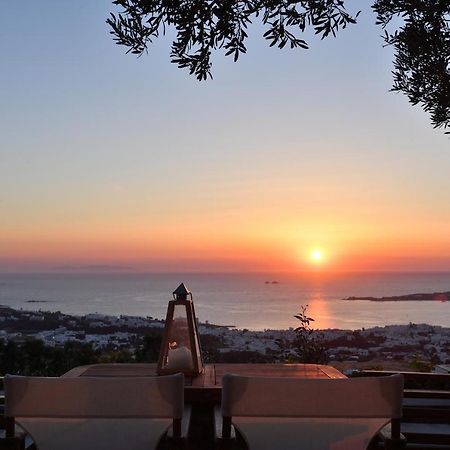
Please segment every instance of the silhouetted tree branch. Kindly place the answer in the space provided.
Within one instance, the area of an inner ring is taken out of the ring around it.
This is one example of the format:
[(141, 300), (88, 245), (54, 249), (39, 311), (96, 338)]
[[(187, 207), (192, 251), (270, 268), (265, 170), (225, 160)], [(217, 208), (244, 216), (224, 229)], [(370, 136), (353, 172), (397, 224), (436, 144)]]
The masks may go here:
[[(395, 50), (394, 69), (393, 74), (394, 78), (393, 91), (400, 91), (406, 94), (413, 105), (421, 104), (424, 110), (430, 113), (433, 126), (446, 128), (450, 126), (450, 0), (377, 0), (373, 7), (377, 15), (377, 23), (385, 29), (384, 39), (387, 44), (393, 46)], [(395, 16), (403, 18), (403, 24), (397, 29), (392, 32), (386, 31), (386, 27)]]
[[(149, 44), (165, 32), (167, 27), (172, 26), (177, 32), (171, 48), (171, 60), (181, 68), (186, 68), (201, 81), (211, 76), (211, 55), (213, 51), (221, 49), (237, 61), (240, 55), (246, 52), (247, 27), (258, 16), (266, 29), (263, 36), (271, 46), (308, 49), (308, 43), (299, 36), (307, 29), (311, 29), (322, 38), (333, 35), (349, 24), (355, 24), (358, 13), (352, 15), (346, 11), (343, 0), (185, 0), (116, 0), (112, 2), (123, 10), (118, 14), (111, 14), (107, 21), (116, 42), (127, 47), (129, 52), (139, 55), (147, 52)], [(377, 22), (385, 31), (384, 39), (387, 45), (392, 45), (395, 50), (393, 90), (405, 93), (413, 105), (419, 104), (428, 112), (435, 127), (450, 128), (450, 0), (376, 0), (372, 7), (377, 15)], [(386, 28), (396, 16), (401, 18), (401, 24), (391, 33)]]
[(223, 48), (226, 55), (232, 55), (236, 62), (241, 53), (246, 53), (247, 28), (254, 18), (260, 17), (266, 28), (264, 38), (270, 42), (270, 46), (308, 48), (307, 42), (297, 36), (311, 26), (317, 34), (324, 38), (330, 34), (335, 35), (339, 28), (344, 28), (350, 23), (356, 23), (355, 18), (345, 11), (343, 0), (314, 0), (300, 1), (278, 0), (182, 0), (178, 1), (166, 0), (116, 0), (112, 2), (124, 10), (118, 15), (112, 14), (107, 21), (116, 42), (127, 47), (129, 52), (139, 55), (147, 51), (149, 44), (161, 34), (165, 33), (167, 26), (173, 26), (176, 30), (177, 34), (171, 48), (171, 60), (182, 68), (186, 68), (201, 81), (211, 75), (211, 51)]

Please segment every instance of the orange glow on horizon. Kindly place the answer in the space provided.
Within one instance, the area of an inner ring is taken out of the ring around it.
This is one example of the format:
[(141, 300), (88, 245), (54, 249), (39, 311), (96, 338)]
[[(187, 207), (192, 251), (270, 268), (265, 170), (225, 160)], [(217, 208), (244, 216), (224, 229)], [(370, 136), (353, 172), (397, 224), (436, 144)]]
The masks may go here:
[(442, 223), (430, 223), (426, 240), (417, 238), (426, 234), (421, 229), (411, 232), (412, 228), (400, 227), (398, 221), (386, 227), (375, 227), (372, 222), (356, 218), (349, 212), (346, 217), (327, 215), (317, 215), (306, 219), (280, 214), (275, 218), (261, 213), (239, 211), (232, 214), (192, 214), (187, 221), (175, 221), (163, 216), (147, 217), (132, 220), (122, 217), (122, 222), (107, 222), (96, 218), (84, 223), (24, 222), (19, 226), (4, 227), (0, 236), (0, 268), (46, 265), (49, 269), (67, 264), (111, 264), (134, 267), (138, 270), (172, 271), (232, 271), (243, 272), (348, 271), (450, 270), (450, 236)]

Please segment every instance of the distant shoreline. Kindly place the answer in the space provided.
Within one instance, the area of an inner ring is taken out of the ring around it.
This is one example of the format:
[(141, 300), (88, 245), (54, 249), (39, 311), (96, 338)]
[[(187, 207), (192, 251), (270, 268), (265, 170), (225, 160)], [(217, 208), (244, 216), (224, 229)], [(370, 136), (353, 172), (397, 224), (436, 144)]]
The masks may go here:
[[(30, 315), (41, 315), (44, 317), (57, 316), (61, 319), (68, 320), (115, 320), (119, 317), (135, 320), (148, 321), (150, 326), (164, 327), (166, 321), (161, 318), (137, 315), (121, 315), (117, 316), (109, 314), (97, 313), (78, 314), (64, 313), (60, 311), (56, 311), (16, 308), (8, 305), (0, 304), (0, 322), (2, 316), (10, 316), (16, 313)], [(269, 328), (254, 330), (234, 325), (215, 324), (207, 321), (199, 321), (197, 324), (205, 330), (227, 330), (231, 332), (240, 334), (245, 333), (254, 334), (276, 332), (294, 332), (294, 327), (284, 328)], [(448, 330), (450, 333), (450, 327), (439, 325), (434, 325), (424, 322), (415, 323), (411, 322), (408, 324), (395, 324), (377, 325), (353, 329), (333, 327), (325, 328), (317, 328), (313, 331), (320, 332), (358, 332), (362, 330), (373, 330), (391, 327), (399, 327), (426, 326)]]
[(381, 297), (363, 296), (353, 296), (344, 298), (341, 300), (352, 301), (357, 301), (355, 300), (366, 301), (382, 302), (393, 301), (436, 301), (445, 302), (450, 300), (450, 291), (445, 292), (425, 293), (405, 294), (407, 295), (394, 296)]
[[(46, 346), (64, 348), (68, 342), (91, 345), (94, 350), (109, 351), (115, 352), (124, 350), (134, 355), (139, 349), (146, 335), (162, 335), (165, 325), (163, 320), (150, 317), (131, 316), (125, 315), (115, 316), (93, 313), (82, 316), (77, 316), (55, 312), (17, 310), (9, 307), (0, 307), (0, 340), (23, 342), (30, 339), (42, 341)], [(411, 323), (402, 325), (390, 325), (369, 327), (356, 330), (330, 329), (313, 330), (326, 350), (330, 363), (349, 364), (361, 363), (373, 368), (373, 361), (401, 364), (406, 370), (416, 361), (424, 361), (427, 365), (432, 360), (440, 364), (450, 364), (450, 328), (419, 323)], [(296, 348), (297, 337), (295, 329), (267, 329), (263, 331), (255, 331), (218, 326), (208, 323), (199, 323), (198, 329), (202, 342), (203, 350), (217, 358), (217, 362), (276, 362), (283, 361), (298, 354)]]

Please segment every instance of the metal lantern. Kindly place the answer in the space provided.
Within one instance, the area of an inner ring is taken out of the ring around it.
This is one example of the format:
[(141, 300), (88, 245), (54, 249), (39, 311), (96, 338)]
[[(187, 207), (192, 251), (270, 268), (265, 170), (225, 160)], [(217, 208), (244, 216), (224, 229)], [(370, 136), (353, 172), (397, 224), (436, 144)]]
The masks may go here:
[(186, 375), (194, 376), (199, 374), (203, 371), (203, 367), (197, 323), (192, 297), (192, 293), (187, 289), (184, 283), (181, 283), (173, 293), (174, 300), (169, 301), (165, 324), (165, 328), (162, 341), (157, 370), (159, 375), (182, 372)]

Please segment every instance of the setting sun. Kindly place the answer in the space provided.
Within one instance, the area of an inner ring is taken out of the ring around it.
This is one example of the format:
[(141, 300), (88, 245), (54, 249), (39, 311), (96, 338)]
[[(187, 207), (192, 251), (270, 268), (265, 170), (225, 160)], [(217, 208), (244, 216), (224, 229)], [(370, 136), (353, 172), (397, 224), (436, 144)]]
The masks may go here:
[(315, 249), (311, 251), (310, 256), (311, 260), (316, 263), (320, 263), (322, 261), (323, 255), (322, 251), (318, 249)]

